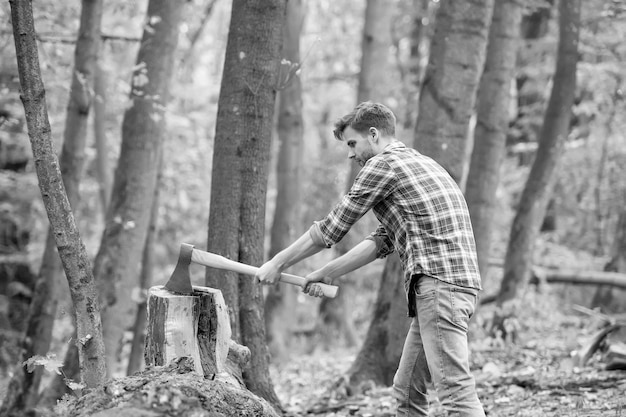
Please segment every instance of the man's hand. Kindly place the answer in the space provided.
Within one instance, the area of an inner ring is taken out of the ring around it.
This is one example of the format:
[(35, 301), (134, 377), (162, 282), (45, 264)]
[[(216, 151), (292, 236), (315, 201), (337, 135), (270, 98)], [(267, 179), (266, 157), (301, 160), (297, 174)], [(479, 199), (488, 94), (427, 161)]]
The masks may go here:
[(303, 288), (303, 292), (311, 296), (319, 297), (323, 297), (323, 293), (320, 287), (316, 283), (332, 284), (333, 279), (329, 277), (324, 275), (317, 271), (315, 271), (306, 276), (306, 282)]
[(271, 260), (261, 266), (257, 271), (255, 275), (256, 279), (258, 279), (261, 284), (267, 285), (271, 285), (276, 284), (279, 280), (281, 275), (281, 271), (276, 263)]

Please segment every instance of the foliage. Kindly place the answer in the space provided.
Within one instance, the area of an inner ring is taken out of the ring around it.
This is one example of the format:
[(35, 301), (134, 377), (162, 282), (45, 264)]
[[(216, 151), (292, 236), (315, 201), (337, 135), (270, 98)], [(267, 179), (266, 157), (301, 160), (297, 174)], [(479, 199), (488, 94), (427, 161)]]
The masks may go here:
[(36, 366), (43, 366), (48, 371), (61, 375), (61, 369), (63, 366), (63, 361), (56, 358), (56, 355), (53, 354), (49, 354), (44, 357), (40, 355), (33, 356), (22, 363), (27, 367), (28, 372), (33, 372)]

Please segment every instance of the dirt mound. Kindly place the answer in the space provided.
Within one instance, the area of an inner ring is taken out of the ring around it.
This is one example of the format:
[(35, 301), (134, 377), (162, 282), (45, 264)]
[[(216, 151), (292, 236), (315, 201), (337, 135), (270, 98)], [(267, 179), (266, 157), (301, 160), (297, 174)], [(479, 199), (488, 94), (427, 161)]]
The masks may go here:
[(164, 416), (179, 417), (225, 417), (232, 416), (279, 417), (276, 412), (269, 403), (247, 390), (237, 387), (219, 375), (212, 379), (202, 378), (193, 372), (193, 365), (191, 361), (183, 360), (165, 367), (155, 367), (128, 377), (110, 380), (102, 386), (76, 399), (61, 402), (55, 409), (55, 415), (70, 417), (122, 417), (126, 416), (153, 417)]

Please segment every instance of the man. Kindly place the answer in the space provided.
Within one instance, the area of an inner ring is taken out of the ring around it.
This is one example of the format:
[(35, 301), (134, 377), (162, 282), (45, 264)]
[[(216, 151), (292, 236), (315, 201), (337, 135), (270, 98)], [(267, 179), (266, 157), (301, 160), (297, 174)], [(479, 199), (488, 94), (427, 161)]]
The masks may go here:
[(456, 183), (443, 168), (431, 159), (406, 146), (395, 138), (395, 115), (382, 104), (363, 102), (336, 123), (334, 133), (336, 138), (348, 145), (348, 156), (363, 166), (350, 190), (324, 219), (315, 223), (305, 234), (262, 266), (256, 276), (264, 284), (274, 284), (284, 269), (340, 241), (355, 222), (371, 208), (380, 223), (376, 231), (348, 252), (308, 275), (305, 292), (314, 296), (322, 296), (316, 282), (332, 283), (333, 279), (396, 251), (403, 265), (409, 315), (412, 320), (393, 385), (398, 416), (428, 416), (427, 383), (432, 381), (443, 407), (455, 416), (485, 416), (476, 393), (474, 379), (470, 371), (467, 333), (469, 320), (475, 309), (477, 294), (481, 287), (472, 228), (465, 200)]

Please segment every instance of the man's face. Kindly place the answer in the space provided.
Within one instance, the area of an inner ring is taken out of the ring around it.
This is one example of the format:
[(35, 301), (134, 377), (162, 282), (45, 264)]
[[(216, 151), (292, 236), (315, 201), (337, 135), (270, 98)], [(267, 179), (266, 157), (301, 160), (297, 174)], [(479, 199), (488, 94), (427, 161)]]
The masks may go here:
[(361, 167), (364, 166), (367, 161), (375, 155), (368, 138), (367, 132), (363, 133), (359, 133), (349, 126), (343, 131), (343, 137), (344, 141), (348, 147), (348, 158), (356, 161)]

